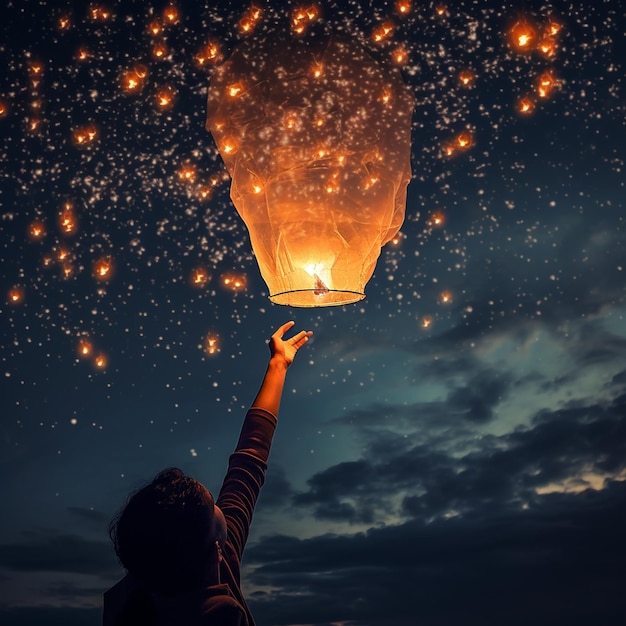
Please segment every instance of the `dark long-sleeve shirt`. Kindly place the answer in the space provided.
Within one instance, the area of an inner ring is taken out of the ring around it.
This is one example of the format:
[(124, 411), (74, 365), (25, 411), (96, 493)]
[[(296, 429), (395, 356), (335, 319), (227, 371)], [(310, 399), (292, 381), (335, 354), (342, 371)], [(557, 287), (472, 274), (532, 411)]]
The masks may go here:
[(127, 623), (124, 616), (130, 609), (133, 613), (132, 622), (134, 626), (146, 624), (186, 626), (201, 625), (217, 618), (224, 624), (254, 625), (254, 621), (241, 590), (240, 583), (241, 562), (259, 492), (264, 482), (270, 448), (277, 422), (277, 418), (266, 410), (253, 407), (246, 414), (237, 445), (229, 460), (228, 469), (216, 502), (223, 512), (227, 523), (227, 539), (223, 549), (223, 559), (220, 565), (221, 584), (185, 594), (166, 598), (156, 596), (145, 591), (128, 575), (104, 594), (103, 626), (116, 626)]

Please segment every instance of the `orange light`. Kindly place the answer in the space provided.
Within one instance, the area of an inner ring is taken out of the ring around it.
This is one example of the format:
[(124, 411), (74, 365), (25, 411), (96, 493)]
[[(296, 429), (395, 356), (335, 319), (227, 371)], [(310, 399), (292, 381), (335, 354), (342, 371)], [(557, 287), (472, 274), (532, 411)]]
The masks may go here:
[(196, 65), (202, 67), (209, 64), (215, 64), (223, 57), (220, 46), (216, 41), (210, 41), (198, 51), (194, 58)]
[(17, 305), (22, 303), (24, 299), (24, 290), (20, 287), (16, 286), (8, 290), (7, 298), (8, 302), (13, 305)]
[(69, 15), (63, 15), (58, 18), (57, 22), (57, 26), (59, 30), (68, 30), (71, 26), (71, 19)]
[(163, 17), (165, 22), (171, 24), (176, 24), (180, 19), (180, 13), (178, 8), (175, 4), (170, 4), (164, 9), (163, 13)]
[(439, 302), (443, 304), (448, 304), (452, 302), (452, 296), (451, 292), (447, 291), (445, 291), (441, 293), (439, 298)]
[(407, 63), (408, 59), (408, 54), (405, 48), (399, 45), (392, 53), (392, 59), (395, 64), (400, 65)]
[(438, 17), (446, 17), (448, 14), (448, 9), (447, 5), (443, 4), (439, 4), (434, 7), (435, 13), (436, 13)]
[(79, 147), (85, 146), (93, 142), (98, 136), (98, 132), (97, 128), (93, 125), (89, 125), (78, 128), (74, 130), (72, 135), (74, 144)]
[(162, 32), (163, 28), (160, 22), (156, 20), (152, 20), (148, 25), (148, 31), (154, 36), (158, 35)]
[(241, 274), (227, 273), (222, 276), (222, 284), (227, 288), (233, 291), (237, 291), (245, 289), (247, 285), (247, 279), (245, 275)]
[(538, 51), (546, 58), (552, 58), (556, 56), (557, 48), (557, 43), (553, 38), (549, 37), (543, 37), (539, 42), (537, 46)]
[(241, 34), (247, 35), (254, 31), (262, 16), (262, 9), (252, 4), (244, 14), (238, 23), (238, 29)]
[(198, 198), (202, 201), (208, 200), (210, 199), (212, 195), (212, 191), (211, 187), (207, 186), (199, 186), (196, 194)]
[(93, 274), (96, 279), (100, 281), (108, 281), (112, 277), (113, 271), (113, 265), (111, 256), (107, 256), (101, 258), (94, 262), (93, 269)]
[(220, 151), (222, 151), (226, 154), (234, 154), (239, 148), (239, 142), (233, 137), (224, 137), (220, 147)]
[(209, 355), (213, 355), (217, 354), (220, 350), (218, 334), (210, 333), (205, 337), (204, 348), (204, 352)]
[(28, 235), (31, 240), (39, 240), (43, 238), (46, 233), (44, 223), (38, 220), (35, 220), (29, 225), (28, 230)]
[(94, 357), (93, 363), (94, 367), (99, 370), (104, 370), (106, 367), (108, 363), (108, 359), (107, 358), (103, 353), (100, 353)]
[(464, 69), (458, 74), (458, 79), (461, 85), (465, 87), (472, 87), (475, 80), (475, 76), (474, 72), (468, 69)]
[(77, 350), (80, 357), (83, 358), (90, 356), (93, 350), (93, 347), (91, 343), (88, 339), (83, 338), (79, 341)]
[(548, 22), (545, 29), (545, 33), (547, 36), (554, 37), (559, 34), (559, 33), (564, 26), (559, 22), (552, 16), (548, 20)]
[(142, 80), (133, 72), (129, 71), (124, 73), (121, 80), (122, 87), (125, 91), (130, 93), (135, 92), (139, 92), (143, 86)]
[(64, 261), (68, 259), (69, 259), (70, 253), (68, 249), (62, 246), (58, 248), (56, 253), (56, 257), (58, 261)]
[(314, 77), (318, 78), (322, 75), (324, 71), (324, 67), (322, 63), (316, 62), (312, 65), (311, 70), (311, 72)]
[(90, 56), (88, 49), (84, 47), (79, 47), (75, 54), (75, 59), (81, 62), (83, 62), (87, 60)]
[(426, 223), (432, 227), (440, 227), (444, 225), (446, 220), (445, 215), (441, 212), (433, 212)]
[(517, 102), (517, 111), (521, 114), (525, 115), (529, 115), (533, 113), (535, 109), (535, 102), (529, 96), (525, 96), (520, 98)]
[(63, 279), (67, 279), (71, 277), (74, 273), (74, 266), (69, 261), (65, 261), (61, 263), (61, 271), (62, 277)]
[(432, 318), (428, 316), (424, 316), (426, 317), (422, 318), (420, 326), (424, 329), (428, 329), (432, 324)]
[(8, 105), (5, 101), (1, 100), (0, 101), (0, 117), (3, 117), (7, 115), (9, 109)]
[(58, 220), (59, 227), (62, 233), (66, 235), (74, 235), (77, 229), (77, 222), (73, 207), (70, 203), (66, 203), (60, 213)]
[(210, 278), (208, 271), (203, 267), (198, 267), (193, 269), (191, 273), (190, 280), (191, 285), (198, 288), (203, 288), (208, 282)]
[(185, 163), (177, 172), (178, 176), (181, 181), (191, 183), (195, 182), (197, 174), (197, 169), (195, 165), (189, 163)]
[(515, 51), (520, 52), (531, 52), (536, 38), (536, 30), (532, 24), (525, 18), (522, 18), (514, 23), (507, 33), (509, 42)]
[(392, 35), (394, 30), (394, 26), (392, 22), (386, 21), (379, 25), (372, 33), (372, 40), (376, 43), (380, 44), (384, 42)]
[(244, 88), (242, 83), (236, 83), (229, 85), (227, 88), (227, 92), (230, 97), (236, 97), (240, 95), (243, 91), (243, 87)]
[(457, 135), (455, 139), (455, 143), (458, 148), (462, 150), (466, 150), (472, 147), (474, 143), (474, 138), (472, 133), (468, 131), (463, 131)]
[(442, 144), (442, 154), (446, 157), (452, 157), (455, 155), (456, 151), (456, 146), (454, 142), (450, 141), (447, 141)]
[(297, 7), (292, 10), (291, 17), (291, 23), (292, 29), (295, 34), (302, 34), (307, 30), (311, 23), (319, 17), (320, 12), (318, 6), (314, 4)]
[(111, 17), (111, 13), (109, 9), (104, 6), (100, 5), (92, 5), (89, 10), (89, 15), (92, 21), (108, 21)]
[(167, 47), (164, 43), (160, 42), (153, 46), (152, 51), (152, 56), (157, 59), (162, 59), (167, 57), (168, 53)]
[(395, 3), (395, 10), (398, 15), (402, 16), (406, 16), (411, 12), (412, 6), (411, 0), (397, 0)]
[(540, 75), (537, 80), (536, 85), (536, 91), (538, 96), (545, 99), (550, 97), (553, 91), (557, 85), (557, 81), (555, 76), (552, 70), (547, 70)]
[(42, 63), (38, 61), (33, 61), (31, 62), (30, 62), (28, 67), (29, 71), (29, 73), (33, 76), (41, 76), (43, 73), (44, 67)]
[(173, 106), (174, 102), (174, 94), (172, 89), (168, 86), (162, 88), (157, 92), (156, 97), (156, 104), (158, 109), (163, 110), (168, 110)]

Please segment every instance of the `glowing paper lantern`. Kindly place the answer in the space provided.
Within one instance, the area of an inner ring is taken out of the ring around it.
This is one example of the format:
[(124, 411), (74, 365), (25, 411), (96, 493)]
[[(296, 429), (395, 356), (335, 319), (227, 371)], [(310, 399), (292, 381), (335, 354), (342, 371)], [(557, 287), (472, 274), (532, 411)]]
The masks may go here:
[(232, 178), (231, 199), (248, 228), (260, 270), (274, 303), (304, 307), (339, 305), (364, 299), (364, 288), (373, 273), (381, 247), (396, 235), (404, 219), (407, 186), (411, 176), (410, 159), (411, 122), (414, 98), (397, 71), (378, 62), (356, 41), (337, 37), (314, 42), (295, 39), (286, 44), (284, 38), (268, 36), (263, 39), (246, 39), (216, 71), (209, 90), (207, 123)]

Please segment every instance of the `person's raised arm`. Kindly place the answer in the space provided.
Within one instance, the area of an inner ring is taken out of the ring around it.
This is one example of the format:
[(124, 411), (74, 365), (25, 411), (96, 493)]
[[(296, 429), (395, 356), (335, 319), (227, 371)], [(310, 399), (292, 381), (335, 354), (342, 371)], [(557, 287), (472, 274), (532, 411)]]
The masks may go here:
[(284, 334), (293, 327), (296, 322), (290, 321), (281, 326), (271, 337), (269, 341), (270, 359), (260, 388), (251, 406), (263, 409), (277, 416), (279, 409), (287, 370), (293, 361), (297, 352), (308, 340), (313, 331), (301, 331), (289, 339), (283, 339)]

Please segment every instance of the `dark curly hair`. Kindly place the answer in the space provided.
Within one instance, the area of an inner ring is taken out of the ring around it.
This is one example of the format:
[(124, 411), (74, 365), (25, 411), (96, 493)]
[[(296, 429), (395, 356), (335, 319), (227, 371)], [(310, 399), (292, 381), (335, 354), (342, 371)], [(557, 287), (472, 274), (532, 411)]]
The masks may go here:
[(148, 484), (130, 495), (122, 510), (112, 521), (109, 527), (109, 534), (113, 542), (118, 559), (130, 574), (152, 591), (165, 595), (172, 595), (195, 588), (202, 583), (213, 537), (214, 501), (212, 496), (201, 483), (186, 475), (179, 468), (169, 468), (162, 471)]

